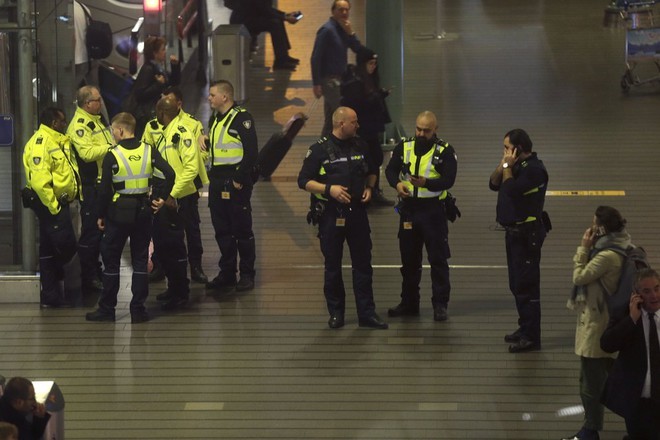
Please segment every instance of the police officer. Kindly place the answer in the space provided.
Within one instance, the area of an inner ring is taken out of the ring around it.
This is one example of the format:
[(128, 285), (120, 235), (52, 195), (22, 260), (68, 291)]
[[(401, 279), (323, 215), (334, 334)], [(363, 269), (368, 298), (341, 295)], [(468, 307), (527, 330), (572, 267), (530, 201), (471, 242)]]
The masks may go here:
[(82, 180), (81, 217), (81, 233), (78, 243), (78, 253), (80, 258), (82, 287), (84, 292), (97, 291), (102, 289), (102, 284), (99, 278), (100, 272), (99, 258), (101, 235), (96, 223), (98, 216), (98, 200), (96, 186), (100, 178), (102, 161), (107, 153), (114, 143), (112, 136), (101, 116), (102, 100), (99, 90), (93, 86), (82, 86), (77, 93), (77, 108), (73, 118), (68, 127), (67, 133), (71, 140), (80, 170), (80, 175)]
[(160, 209), (168, 196), (174, 180), (174, 172), (154, 147), (141, 142), (134, 137), (135, 118), (128, 113), (119, 113), (113, 118), (111, 128), (112, 134), (118, 143), (103, 160), (102, 177), (99, 186), (99, 217), (97, 221), (98, 228), (103, 231), (102, 252), (104, 267), (103, 290), (99, 299), (98, 309), (85, 315), (88, 321), (114, 321), (120, 282), (120, 260), (126, 240), (130, 238), (131, 253), (133, 270), (131, 288), (133, 296), (130, 305), (131, 323), (147, 322), (149, 318), (144, 303), (148, 295), (148, 275), (147, 271), (148, 251), (151, 236), (152, 210), (149, 199), (149, 194), (154, 167), (162, 172), (166, 183), (159, 189), (154, 188), (154, 210)]
[(41, 290), (40, 295), (41, 307), (59, 307), (68, 305), (65, 300), (63, 289), (60, 283), (64, 277), (64, 265), (74, 257), (76, 248), (76, 239), (72, 223), (68, 204), (79, 197), (81, 189), (81, 183), (76, 162), (72, 154), (69, 137), (64, 134), (67, 123), (63, 109), (48, 107), (40, 114), (40, 127), (24, 147), (23, 162), (27, 186), (23, 191), (24, 206), (33, 209), (39, 219), (39, 261)]
[(401, 273), (403, 278), (400, 304), (388, 310), (388, 315), (392, 317), (418, 315), (420, 298), (419, 287), (422, 270), (422, 247), (426, 247), (429, 262), (431, 267), (432, 301), (435, 321), (444, 321), (448, 319), (447, 308), (450, 297), (449, 267), (447, 260), (450, 256), (448, 241), (448, 226), (445, 208), (445, 200), (455, 181), (457, 170), (456, 155), (452, 146), (437, 138), (437, 118), (431, 111), (424, 111), (418, 115), (416, 122), (415, 137), (403, 140), (395, 148), (391, 159), (386, 169), (386, 176), (390, 185), (396, 189), (401, 200), (398, 211), (400, 215), (398, 237), (402, 264)]
[(359, 126), (356, 113), (348, 107), (339, 107), (333, 114), (333, 132), (327, 137), (323, 137), (309, 148), (298, 178), (299, 187), (311, 193), (313, 214), (319, 214), (313, 222), (318, 221), (320, 245), (325, 259), (324, 292), (330, 317), (328, 323), (330, 329), (344, 327), (345, 297), (341, 265), (344, 241), (348, 243), (351, 254), (354, 292), (360, 326), (385, 329), (389, 326), (376, 315), (374, 300), (373, 301), (370, 228), (365, 205), (370, 201), (378, 170), (365, 154), (367, 150), (366, 144), (354, 137)]
[[(199, 207), (198, 208), (199, 192), (195, 190), (194, 194), (178, 199), (179, 213), (182, 218), (184, 225), (191, 279), (199, 283), (207, 283), (208, 279), (202, 268), (202, 259), (203, 249), (201, 237)], [(179, 112), (176, 126), (184, 126), (187, 133), (191, 133), (200, 149), (197, 168), (198, 174), (194, 180), (196, 190), (200, 189), (209, 182), (203, 156), (208, 154), (204, 145), (203, 128), (201, 122), (183, 110), (183, 95), (178, 87), (169, 87), (161, 95), (175, 101)], [(163, 133), (163, 127), (155, 117), (147, 123), (141, 140), (152, 145), (157, 145)], [(158, 260), (157, 252), (151, 255), (154, 267), (150, 275), (150, 281), (158, 281), (164, 278), (165, 274)]]
[[(209, 134), (211, 158), (211, 168), (209, 172), (209, 206), (216, 239), (221, 253), (219, 262), (220, 274), (207, 284), (207, 288), (227, 291), (235, 287), (237, 291), (247, 291), (254, 288), (256, 250), (252, 225), (251, 205), (250, 201), (253, 188), (253, 180), (252, 173), (255, 166), (258, 153), (257, 137), (252, 116), (244, 109), (235, 103), (233, 86), (226, 79), (211, 83), (209, 94), (209, 103), (215, 113), (210, 122)], [(236, 281), (237, 256), (241, 256), (238, 266), (240, 273), (240, 281)]]
[[(189, 297), (189, 280), (187, 276), (187, 257), (184, 236), (184, 218), (182, 211), (191, 207), (190, 199), (198, 200), (197, 188), (194, 182), (198, 175), (199, 154), (198, 141), (195, 134), (182, 125), (182, 116), (174, 99), (163, 97), (156, 103), (156, 111), (158, 122), (163, 128), (163, 134), (156, 145), (157, 149), (174, 170), (176, 174), (175, 182), (170, 194), (173, 200), (175, 209), (165, 209), (156, 214), (153, 239), (155, 249), (168, 280), (168, 290), (157, 296), (157, 300), (164, 302), (162, 306), (165, 311), (186, 307)], [(158, 186), (162, 183), (160, 173), (155, 173), (154, 185)]]
[(519, 317), (518, 321), (519, 327), (515, 332), (505, 335), (505, 341), (510, 343), (509, 353), (537, 350), (541, 349), (540, 270), (541, 248), (547, 232), (543, 223), (543, 209), (548, 180), (548, 174), (543, 163), (532, 150), (532, 141), (523, 129), (514, 129), (505, 134), (503, 155), (499, 164), (490, 176), (489, 185), (490, 189), (498, 192), (496, 219), (506, 230), (505, 238), (510, 290), (514, 297)]

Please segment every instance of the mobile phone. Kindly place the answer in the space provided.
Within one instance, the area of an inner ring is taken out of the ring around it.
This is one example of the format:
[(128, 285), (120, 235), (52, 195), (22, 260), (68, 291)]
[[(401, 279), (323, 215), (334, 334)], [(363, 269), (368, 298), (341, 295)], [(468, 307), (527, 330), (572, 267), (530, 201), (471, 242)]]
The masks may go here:
[(298, 11), (294, 13), (293, 16), (297, 21), (301, 20), (303, 17), (304, 16), (301, 11)]
[(521, 146), (515, 146), (514, 149), (516, 157), (520, 155), (522, 151), (522, 150)]

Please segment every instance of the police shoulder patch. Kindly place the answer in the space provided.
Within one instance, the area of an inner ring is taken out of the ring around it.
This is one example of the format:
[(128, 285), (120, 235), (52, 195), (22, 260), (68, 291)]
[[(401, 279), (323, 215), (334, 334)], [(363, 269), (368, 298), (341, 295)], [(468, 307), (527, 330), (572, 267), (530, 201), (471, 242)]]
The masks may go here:
[(244, 122), (243, 120), (243, 125), (248, 131), (252, 126), (252, 121), (250, 120), (246, 120)]
[(39, 165), (41, 161), (41, 158), (39, 157), (33, 157), (33, 162), (35, 165)]
[(185, 139), (183, 142), (184, 146), (186, 147), (190, 147), (192, 144), (192, 140), (190, 139)]
[(85, 133), (86, 132), (82, 129), (78, 129), (77, 131), (76, 129), (76, 135), (79, 137), (83, 137)]

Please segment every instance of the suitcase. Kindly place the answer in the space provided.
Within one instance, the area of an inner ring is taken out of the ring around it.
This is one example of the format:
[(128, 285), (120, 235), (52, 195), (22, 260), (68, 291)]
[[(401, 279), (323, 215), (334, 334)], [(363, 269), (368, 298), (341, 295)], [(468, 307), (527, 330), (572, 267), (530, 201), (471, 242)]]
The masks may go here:
[(279, 165), (289, 150), (294, 139), (304, 125), (308, 117), (301, 112), (294, 114), (286, 124), (282, 132), (274, 133), (258, 153), (257, 164), (258, 175), (264, 180), (270, 180), (270, 177)]

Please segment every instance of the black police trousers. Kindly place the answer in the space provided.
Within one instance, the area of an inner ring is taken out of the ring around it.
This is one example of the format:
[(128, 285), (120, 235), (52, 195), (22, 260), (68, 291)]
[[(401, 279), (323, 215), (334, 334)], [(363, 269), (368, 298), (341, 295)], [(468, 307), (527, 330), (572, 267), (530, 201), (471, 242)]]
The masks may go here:
[(342, 260), (345, 240), (348, 244), (352, 263), (352, 270), (353, 290), (359, 319), (365, 319), (371, 317), (375, 312), (375, 308), (372, 285), (373, 271), (371, 264), (371, 254), (372, 244), (370, 236), (370, 227), (365, 206), (360, 204), (343, 205), (332, 201), (327, 203), (319, 222), (319, 235), (321, 250), (325, 259), (324, 284), (324, 294), (326, 299), (328, 312), (332, 315), (345, 313), (345, 291), (342, 274)]
[(185, 233), (184, 220), (180, 214), (176, 210), (163, 206), (154, 217), (153, 230), (153, 235), (154, 251), (158, 256), (158, 260), (167, 278), (168, 291), (174, 296), (187, 299), (189, 295), (189, 286), (190, 282), (187, 276), (187, 265), (188, 261), (184, 237)]
[(448, 225), (442, 201), (438, 199), (428, 200), (415, 200), (410, 203), (405, 202), (401, 210), (398, 237), (402, 265), (401, 269), (402, 281), (401, 299), (404, 304), (412, 306), (418, 306), (420, 301), (419, 285), (421, 280), (422, 270), (422, 250), (425, 245), (431, 270), (432, 296), (432, 307), (447, 307), (450, 297), (450, 291), (449, 266), (447, 260), (450, 256), (450, 250), (448, 244)]
[(511, 227), (507, 227), (505, 238), (510, 290), (514, 297), (519, 317), (518, 322), (521, 336), (534, 342), (540, 342), (541, 333), (540, 280), (540, 271), (541, 249), (546, 233), (541, 221), (534, 221)]
[[(187, 247), (187, 257), (191, 267), (201, 267), (202, 261), (203, 247), (201, 237), (199, 207), (198, 208), (199, 193), (197, 192), (181, 198), (177, 200), (179, 208), (178, 213), (183, 222)], [(154, 249), (151, 259), (155, 266), (160, 266), (160, 260), (157, 251)]]
[(218, 265), (220, 270), (219, 276), (224, 280), (236, 281), (237, 262), (241, 277), (253, 279), (255, 275), (256, 248), (252, 226), (251, 201), (252, 186), (244, 185), (240, 190), (234, 187), (231, 178), (220, 179), (211, 177), (209, 188), (209, 205), (212, 222), (215, 233), (215, 238), (221, 253)]
[(99, 257), (102, 232), (98, 229), (97, 222), (99, 215), (97, 189), (93, 183), (84, 183), (82, 187), (83, 200), (80, 201), (81, 230), (81, 234), (78, 241), (78, 252), (80, 260), (81, 270), (81, 278), (83, 286), (87, 285), (94, 279), (99, 277), (100, 269)]
[(40, 294), (40, 300), (42, 304), (51, 305), (57, 305), (62, 302), (64, 293), (60, 284), (64, 277), (64, 267), (74, 256), (76, 252), (76, 239), (68, 204), (63, 204), (58, 214), (52, 215), (42, 203), (37, 201), (33, 208), (39, 220), (39, 264), (41, 289)]
[(101, 253), (104, 265), (103, 276), (103, 290), (99, 299), (99, 309), (105, 314), (113, 314), (117, 303), (117, 298), (120, 285), (120, 260), (126, 242), (130, 237), (130, 247), (133, 272), (131, 285), (132, 297), (130, 304), (130, 313), (146, 311), (144, 305), (148, 295), (148, 272), (147, 268), (149, 244), (151, 238), (152, 220), (149, 206), (145, 204), (140, 215), (136, 215), (136, 221), (131, 224), (118, 223), (109, 218), (105, 218), (105, 229), (103, 233), (101, 244)]

